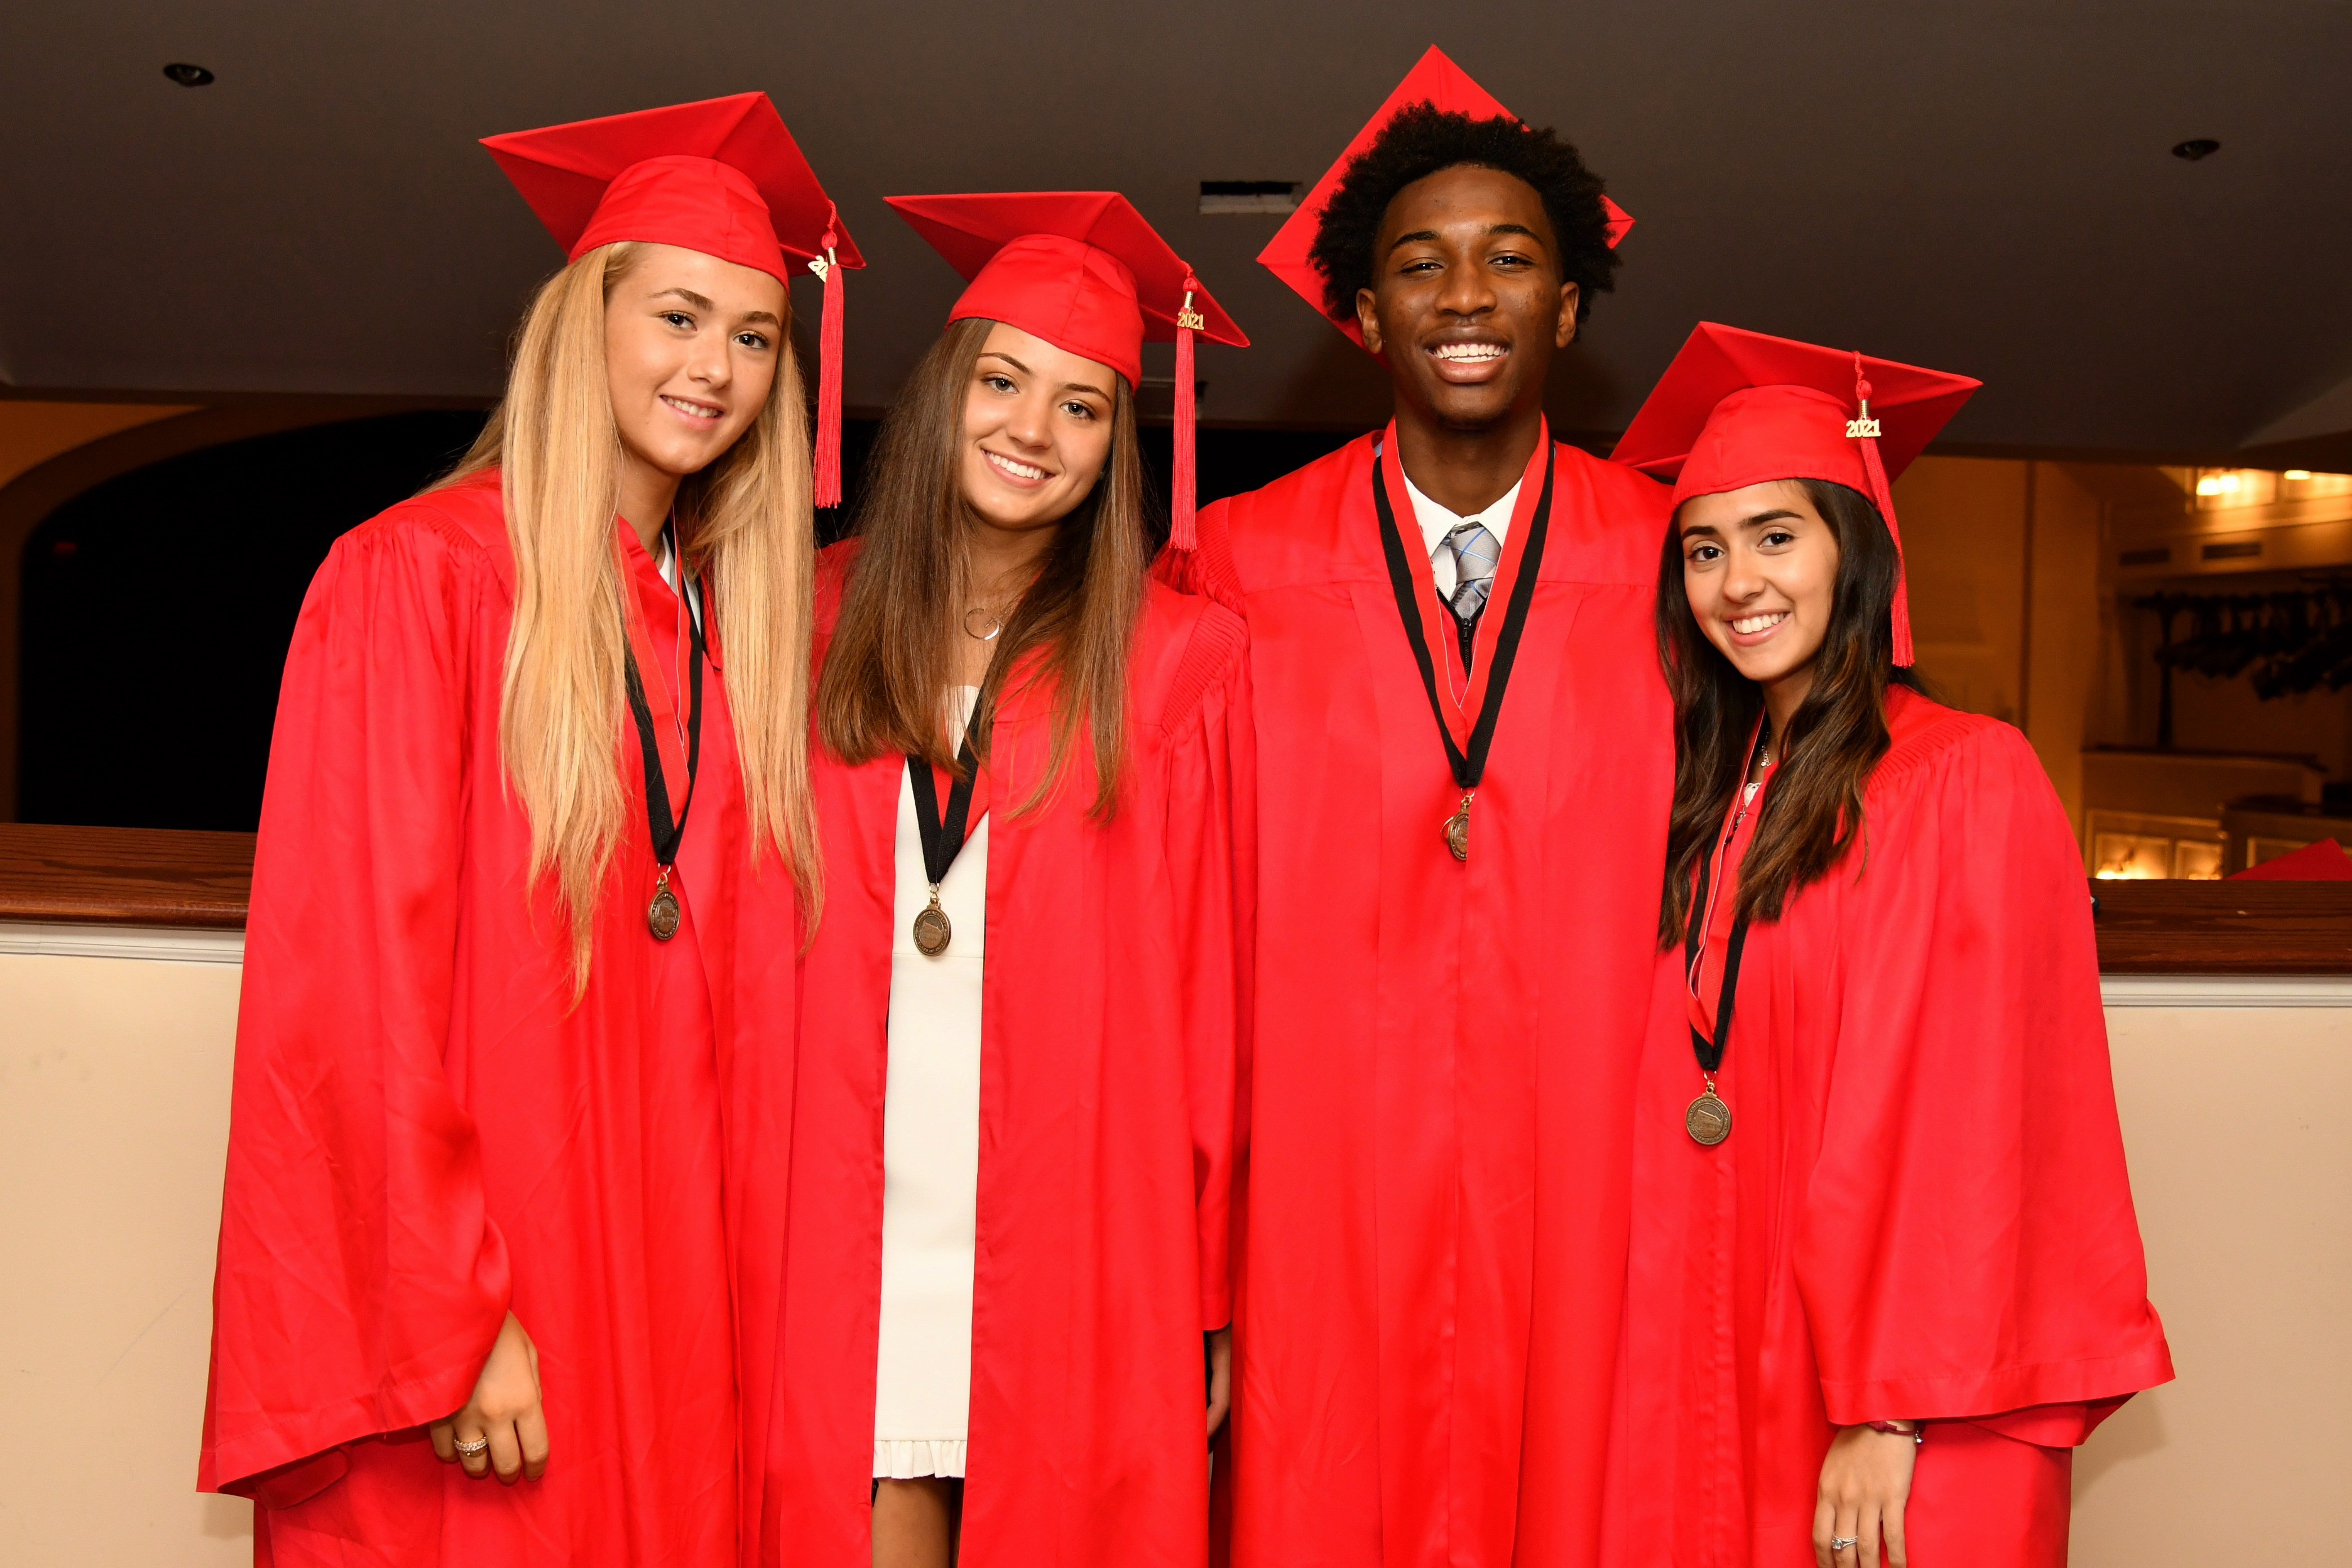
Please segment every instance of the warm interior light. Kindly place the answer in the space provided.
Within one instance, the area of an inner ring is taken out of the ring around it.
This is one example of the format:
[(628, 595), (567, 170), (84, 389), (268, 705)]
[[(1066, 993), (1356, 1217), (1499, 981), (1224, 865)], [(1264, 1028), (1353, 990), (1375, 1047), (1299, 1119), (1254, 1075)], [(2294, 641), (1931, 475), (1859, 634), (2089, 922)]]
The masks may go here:
[(2224, 472), (2205, 475), (2199, 478), (2196, 486), (2196, 493), (2200, 496), (2234, 494), (2241, 487), (2242, 479), (2236, 473)]
[(2297, 468), (2292, 468), (2284, 471), (2284, 478), (2292, 481), (2307, 481), (2313, 478), (2313, 471)]

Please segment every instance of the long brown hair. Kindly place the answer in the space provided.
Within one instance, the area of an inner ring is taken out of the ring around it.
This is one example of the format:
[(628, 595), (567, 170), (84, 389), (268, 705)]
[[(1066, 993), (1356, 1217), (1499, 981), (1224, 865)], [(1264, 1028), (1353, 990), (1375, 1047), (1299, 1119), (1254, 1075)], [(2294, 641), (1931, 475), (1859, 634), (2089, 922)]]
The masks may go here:
[[(521, 325), (506, 396), (444, 486), (497, 468), (516, 572), (516, 606), (507, 650), (499, 730), (507, 784), (521, 800), (531, 826), (530, 879), (551, 874), (571, 926), (576, 985), (586, 986), (594, 907), (626, 826), (628, 793), (620, 770), (626, 640), (614, 545), (622, 452), (605, 369), (605, 302), (643, 251), (625, 241), (584, 253), (541, 286)], [(802, 384), (787, 332), (778, 333), (785, 354), (766, 404), (741, 438), (720, 458), (680, 484), (674, 510), (686, 569), (709, 574), (755, 855), (773, 845), (814, 902), (818, 893), (805, 753), (813, 538), (810, 446)]]
[[(945, 768), (956, 766), (940, 716), (967, 595), (966, 536), (971, 522), (960, 488), (965, 405), (992, 321), (967, 320), (952, 324), (919, 363), (882, 428), (855, 529), (859, 546), (821, 679), (817, 722), (822, 742), (853, 764), (892, 753), (920, 755)], [(1045, 779), (1024, 809), (1038, 805), (1058, 783), (1084, 726), (1092, 739), (1095, 815), (1111, 812), (1125, 763), (1128, 658), (1142, 603), (1149, 560), (1147, 489), (1129, 388), (1121, 378), (1116, 386), (1112, 439), (1103, 472), (1089, 495), (1058, 525), (1035, 577), (1003, 625), (981, 692), (972, 728), (975, 753), (983, 763), (1004, 686), (1034, 649), (1041, 654), (1023, 680), (1048, 683), (1055, 695), (1051, 752)]]
[[(1892, 666), (1891, 607), (1899, 568), (1895, 546), (1877, 509), (1866, 497), (1844, 485), (1796, 479), (1839, 543), (1840, 556), (1830, 618), (1807, 695), (1776, 742), (1782, 761), (1740, 869), (1736, 916), (1769, 921), (1779, 919), (1790, 894), (1828, 874), (1864, 832), (1864, 786), (1891, 743), (1884, 700), (1890, 683), (1922, 689), (1913, 672)], [(1750, 742), (1764, 708), (1761, 688), (1745, 678), (1701, 631), (1688, 604), (1678, 522), (1669, 526), (1662, 554), (1655, 614), (1660, 656), (1675, 709), (1676, 762), (1659, 933), (1662, 947), (1683, 941), (1690, 915), (1694, 879), (1748, 768)]]

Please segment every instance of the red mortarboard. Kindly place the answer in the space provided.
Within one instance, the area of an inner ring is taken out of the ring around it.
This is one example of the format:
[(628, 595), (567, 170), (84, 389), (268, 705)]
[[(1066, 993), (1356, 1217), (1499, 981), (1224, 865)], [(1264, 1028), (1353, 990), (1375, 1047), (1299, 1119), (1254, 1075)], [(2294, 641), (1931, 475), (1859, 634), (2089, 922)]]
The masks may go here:
[(488, 137), (482, 142), (572, 260), (604, 245), (624, 241), (662, 243), (703, 252), (790, 281), (796, 262), (809, 268), (824, 284), (815, 486), (817, 505), (838, 505), (843, 307), (841, 271), (866, 264), (767, 94), (753, 92)]
[[(1775, 480), (1810, 479), (1842, 484), (1873, 498), (1902, 552), (1890, 486), (1982, 384), (1975, 379), (1702, 321), (1668, 368), (1612, 454), (1615, 461), (1675, 482), (1674, 503)], [(1906, 667), (1915, 662), (1905, 579), (1899, 577), (1893, 609), (1894, 663)]]
[(1107, 364), (1136, 386), (1141, 380), (1141, 344), (1148, 340), (1175, 342), (1175, 453), (1171, 543), (1177, 550), (1193, 548), (1194, 336), (1242, 348), (1249, 340), (1166, 242), (1123, 195), (1109, 191), (893, 196), (887, 201), (970, 283), (948, 319), (984, 319), (1013, 325), (1072, 353)]
[[(1402, 110), (1426, 102), (1443, 111), (1465, 114), (1476, 119), (1518, 118), (1478, 85), (1436, 47), (1430, 47), (1273, 237), (1258, 259), (1360, 347), (1364, 345), (1360, 327), (1351, 310), (1344, 319), (1329, 318), (1325, 310), (1325, 279), (1310, 255), (1325, 209), (1353, 163), (1368, 150)], [(1635, 221), (1604, 195), (1610, 246), (1617, 246)]]

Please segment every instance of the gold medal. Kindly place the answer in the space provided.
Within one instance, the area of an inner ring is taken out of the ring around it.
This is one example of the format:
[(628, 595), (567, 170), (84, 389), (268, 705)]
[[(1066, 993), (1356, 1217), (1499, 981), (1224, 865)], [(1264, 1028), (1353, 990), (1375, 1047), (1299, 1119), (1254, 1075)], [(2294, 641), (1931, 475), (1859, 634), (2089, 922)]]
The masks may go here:
[(668, 885), (668, 874), (666, 868), (659, 876), (656, 890), (647, 910), (647, 921), (652, 935), (658, 941), (667, 942), (672, 939), (679, 929), (681, 921), (681, 905)]
[[(628, 643), (624, 689), (637, 737), (644, 773), (649, 848), (657, 868), (657, 881), (646, 910), (647, 929), (656, 941), (667, 942), (682, 925), (682, 905), (668, 883), (694, 795), (698, 769), (704, 666), (707, 655), (700, 619), (682, 598), (677, 612), (691, 653), (687, 720), (682, 760), (663, 750), (663, 740), (675, 736), (676, 715), (634, 595), (629, 595), (624, 618)], [(651, 709), (646, 683), (649, 677), (663, 703), (658, 715)], [(675, 551), (675, 539), (666, 527), (665, 537)]]
[[(1475, 628), (1458, 666), (1448, 662), (1447, 647), (1464, 625), (1432, 594), (1428, 552), (1416, 530), (1410, 548), (1396, 519), (1408, 489), (1391, 425), (1376, 454), (1370, 479), (1374, 509), (1400, 619), (1433, 714), (1453, 782), (1462, 792), (1458, 805), (1441, 826), (1442, 839), (1457, 864), (1468, 861), (1472, 803), (1485, 773), (1498, 719), (1541, 569), (1552, 508), (1557, 452), (1547, 433), (1523, 472), (1512, 525), (1518, 560), (1499, 562), (1487, 603), (1498, 614), (1480, 616), (1475, 626), (1496, 627), (1492, 636)], [(1454, 671), (1468, 679), (1475, 662), (1480, 670), (1457, 694), (1449, 684)], [(1533, 483), (1540, 466), (1540, 489)]]
[(936, 957), (947, 952), (952, 938), (952, 924), (940, 905), (940, 889), (935, 885), (931, 888), (929, 905), (918, 914), (911, 925), (912, 939), (919, 952), (928, 957)]
[(1732, 1115), (1730, 1109), (1717, 1094), (1713, 1081), (1710, 1077), (1702, 1094), (1692, 1101), (1686, 1110), (1685, 1128), (1690, 1137), (1701, 1146), (1713, 1147), (1727, 1140), (1731, 1130)]
[(1469, 846), (1470, 812), (1475, 792), (1465, 792), (1455, 813), (1447, 819), (1444, 826), (1444, 840), (1454, 858), (1460, 862), (1466, 862)]

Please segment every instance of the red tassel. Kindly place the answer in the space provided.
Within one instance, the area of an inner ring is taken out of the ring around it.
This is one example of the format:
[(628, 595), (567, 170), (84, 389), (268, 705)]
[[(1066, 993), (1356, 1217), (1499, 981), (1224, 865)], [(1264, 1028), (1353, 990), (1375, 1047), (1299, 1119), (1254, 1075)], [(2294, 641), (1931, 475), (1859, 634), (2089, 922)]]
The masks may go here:
[(1189, 553), (1197, 548), (1196, 513), (1196, 426), (1195, 331), (1205, 325), (1205, 318), (1192, 308), (1197, 280), (1187, 273), (1184, 304), (1177, 318), (1174, 382), (1174, 419), (1170, 548)]
[(842, 501), (841, 460), (845, 308), (843, 271), (834, 254), (838, 237), (829, 226), (821, 241), (825, 252), (822, 267), (812, 260), (811, 268), (819, 272), (824, 293), (820, 337), (820, 375), (814, 462), (814, 502), (818, 508), (837, 507)]
[(1858, 416), (1850, 426), (1850, 432), (1859, 440), (1873, 499), (1880, 511), (1897, 552), (1898, 574), (1892, 605), (1893, 665), (1908, 668), (1916, 663), (1908, 606), (1907, 573), (1891, 487), (1880, 457), (1876, 437), (1878, 426), (1868, 412), (1872, 386), (1863, 371), (1862, 355), (1855, 352)]

